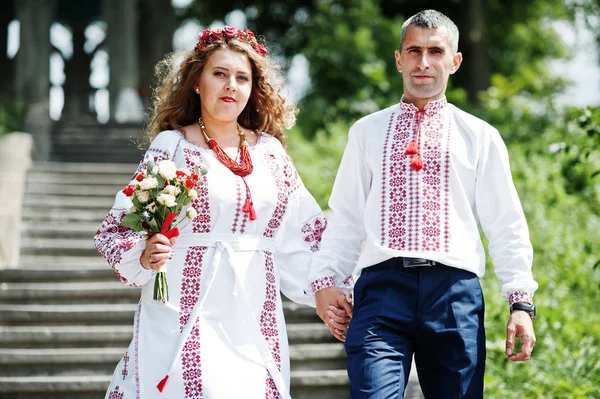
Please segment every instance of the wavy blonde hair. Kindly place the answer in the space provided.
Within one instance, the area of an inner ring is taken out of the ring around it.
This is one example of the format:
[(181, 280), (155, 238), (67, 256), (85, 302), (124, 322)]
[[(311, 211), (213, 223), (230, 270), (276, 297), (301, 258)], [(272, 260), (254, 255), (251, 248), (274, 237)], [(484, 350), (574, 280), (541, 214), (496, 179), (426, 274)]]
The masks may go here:
[(226, 49), (238, 52), (247, 56), (252, 68), (252, 90), (247, 105), (238, 117), (238, 123), (245, 128), (255, 131), (259, 134), (266, 132), (277, 138), (285, 147), (284, 130), (291, 128), (294, 124), (297, 111), (295, 104), (281, 95), (284, 79), (280, 68), (269, 55), (261, 55), (247, 42), (238, 38), (223, 37), (222, 39), (211, 42), (201, 49), (171, 53), (155, 66), (156, 85), (152, 92), (150, 117), (139, 145), (145, 149), (162, 130), (179, 130), (183, 127), (196, 122), (201, 115), (201, 101), (194, 89), (198, 82), (209, 57), (217, 50)]

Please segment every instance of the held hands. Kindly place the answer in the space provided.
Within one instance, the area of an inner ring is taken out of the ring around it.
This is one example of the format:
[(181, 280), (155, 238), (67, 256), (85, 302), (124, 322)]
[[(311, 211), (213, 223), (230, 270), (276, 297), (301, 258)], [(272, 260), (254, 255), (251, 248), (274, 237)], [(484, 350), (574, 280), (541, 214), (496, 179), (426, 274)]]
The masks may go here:
[(146, 246), (140, 257), (140, 262), (143, 268), (151, 270), (160, 270), (166, 263), (166, 261), (172, 257), (173, 253), (172, 245), (174, 245), (178, 237), (174, 237), (169, 240), (167, 237), (161, 234), (155, 234), (146, 241)]
[[(536, 341), (532, 320), (528, 313), (523, 311), (514, 311), (510, 316), (507, 326), (506, 353), (509, 361), (527, 361), (530, 357)], [(521, 338), (521, 351), (518, 353), (514, 353), (515, 338)]]
[(333, 336), (342, 342), (345, 342), (345, 337), (344, 335), (352, 316), (352, 296), (350, 291), (341, 289), (335, 286), (332, 286), (315, 292), (317, 311), (318, 316), (325, 322)]

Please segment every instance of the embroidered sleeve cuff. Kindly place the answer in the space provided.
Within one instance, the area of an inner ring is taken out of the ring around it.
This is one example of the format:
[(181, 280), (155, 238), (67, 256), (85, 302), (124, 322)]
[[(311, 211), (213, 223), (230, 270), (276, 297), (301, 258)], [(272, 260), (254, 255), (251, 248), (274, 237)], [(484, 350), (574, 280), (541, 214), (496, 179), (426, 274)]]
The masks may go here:
[(515, 291), (509, 295), (509, 306), (515, 303), (522, 302), (526, 303), (533, 304), (532, 294), (528, 292), (524, 291)]
[(311, 285), (313, 292), (316, 292), (325, 288), (327, 288), (335, 285), (334, 278), (333, 276), (325, 276), (327, 277), (322, 277), (317, 279), (312, 282), (311, 281)]

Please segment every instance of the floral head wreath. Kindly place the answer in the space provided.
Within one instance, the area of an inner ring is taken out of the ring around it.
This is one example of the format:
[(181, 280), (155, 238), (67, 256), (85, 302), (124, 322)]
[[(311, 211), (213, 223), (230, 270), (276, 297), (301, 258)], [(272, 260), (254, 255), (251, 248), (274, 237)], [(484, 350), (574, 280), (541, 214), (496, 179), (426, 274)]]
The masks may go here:
[(254, 33), (250, 29), (242, 30), (228, 26), (223, 27), (225, 28), (212, 30), (213, 29), (207, 29), (198, 34), (198, 42), (194, 49), (195, 51), (199, 52), (215, 41), (223, 40), (227, 41), (231, 39), (237, 38), (250, 44), (255, 51), (262, 55), (267, 55), (268, 52), (265, 46), (257, 41)]

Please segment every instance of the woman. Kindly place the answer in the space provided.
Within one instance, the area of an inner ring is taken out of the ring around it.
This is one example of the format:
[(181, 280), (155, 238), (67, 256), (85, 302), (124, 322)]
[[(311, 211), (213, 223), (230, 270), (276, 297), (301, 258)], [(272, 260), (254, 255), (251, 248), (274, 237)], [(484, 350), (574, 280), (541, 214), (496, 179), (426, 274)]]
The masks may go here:
[[(132, 202), (122, 193), (118, 193), (114, 205), (95, 237), (96, 246), (125, 284), (142, 288), (140, 301), (134, 319), (134, 337), (125, 355), (117, 367), (107, 392), (106, 398), (289, 398), (289, 352), (280, 292), (298, 303), (315, 305), (308, 277), (311, 254), (318, 248), (325, 221), (318, 205), (305, 188), (284, 149), (283, 130), (294, 122), (295, 107), (279, 94), (282, 78), (262, 44), (258, 43), (252, 31), (226, 28), (201, 32), (195, 51), (175, 54), (158, 65), (159, 85), (155, 91), (153, 113), (145, 138), (150, 144), (136, 174), (144, 169), (148, 161), (173, 160), (179, 169), (207, 168), (209, 173), (202, 177), (197, 198), (191, 203), (198, 215), (173, 240), (157, 233), (149, 239), (119, 224)], [(164, 304), (152, 300), (155, 272), (168, 264), (169, 302)]]

